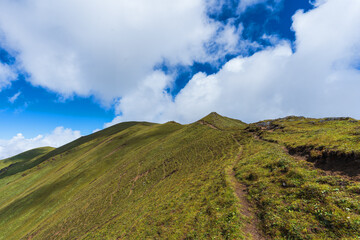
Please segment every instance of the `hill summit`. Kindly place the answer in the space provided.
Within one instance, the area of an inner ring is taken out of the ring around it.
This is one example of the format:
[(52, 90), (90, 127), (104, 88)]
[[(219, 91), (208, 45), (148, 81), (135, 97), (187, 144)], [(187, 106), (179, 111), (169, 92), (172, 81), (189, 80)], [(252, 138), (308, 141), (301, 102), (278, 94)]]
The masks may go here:
[(144, 122), (124, 122), (76, 140), (57, 149), (48, 148), (36, 149), (0, 162), (0, 239), (306, 239), (353, 239), (360, 235), (360, 186), (359, 179), (360, 158), (359, 121), (349, 118), (310, 119), (301, 117), (292, 117), (265, 121), (249, 124), (213, 113), (191, 124), (184, 125), (174, 122), (159, 124)]

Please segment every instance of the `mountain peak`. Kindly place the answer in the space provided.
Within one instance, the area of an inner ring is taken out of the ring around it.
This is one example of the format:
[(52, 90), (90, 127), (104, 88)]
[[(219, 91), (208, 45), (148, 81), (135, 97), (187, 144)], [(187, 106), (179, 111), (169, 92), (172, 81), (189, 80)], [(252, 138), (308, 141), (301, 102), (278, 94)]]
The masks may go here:
[(211, 112), (211, 113), (207, 115), (201, 119), (199, 119), (205, 121), (215, 118), (224, 118), (224, 117), (216, 112)]
[(246, 124), (239, 120), (228, 118), (221, 115), (215, 112), (211, 112), (211, 113), (204, 117), (198, 121), (196, 122), (199, 123), (213, 126), (213, 128), (224, 130), (225, 129), (241, 128)]

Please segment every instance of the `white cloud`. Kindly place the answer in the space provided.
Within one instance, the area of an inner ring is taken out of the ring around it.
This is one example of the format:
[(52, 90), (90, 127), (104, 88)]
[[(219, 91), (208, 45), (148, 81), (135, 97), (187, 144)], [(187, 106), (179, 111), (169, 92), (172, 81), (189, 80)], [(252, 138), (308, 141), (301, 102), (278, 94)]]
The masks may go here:
[[(20, 1), (2, 0), (0, 4), (0, 29), (3, 33), (6, 48), (18, 53), (16, 57), (20, 68), (22, 68), (31, 75), (30, 81), (35, 85), (39, 85), (68, 96), (74, 93), (85, 96), (93, 94), (105, 101), (109, 101), (135, 89), (141, 81), (152, 74), (153, 67), (164, 59), (173, 64), (190, 64), (194, 61), (204, 61), (212, 57), (205, 52), (204, 44), (213, 40), (217, 34), (224, 35), (231, 39), (230, 43), (224, 43), (225, 49), (232, 49), (237, 40), (233, 30), (207, 18), (205, 0), (155, 0), (151, 1), (145, 0), (108, 0), (104, 1), (88, 0), (67, 0), (57, 1), (50, 3), (46, 0), (24, 0)], [(221, 34), (223, 27), (225, 32)]]
[(19, 92), (18, 92), (11, 97), (8, 98), (8, 99), (10, 103), (14, 103), (18, 98), (21, 94), (20, 90)]
[[(221, 12), (222, 8), (226, 7), (231, 9), (234, 8), (233, 10), (237, 11), (239, 14), (243, 13), (246, 9), (255, 5), (267, 2), (269, 0), (239, 0), (235, 1), (231, 0), (205, 0), (208, 4), (208, 10), (210, 14), (215, 14), (215, 15)], [(283, 1), (284, 0), (275, 0), (275, 4), (276, 3)]]
[[(161, 116), (161, 114), (171, 107), (171, 97), (166, 93), (164, 89), (171, 83), (171, 78), (163, 73), (159, 71), (155, 71), (152, 75), (148, 76), (134, 91), (127, 94), (120, 100), (116, 107), (117, 114), (122, 113), (128, 119), (155, 120), (153, 117), (156, 116)], [(105, 124), (105, 128), (106, 127), (113, 125), (124, 120), (120, 117), (117, 117), (110, 123)]]
[[(238, 39), (243, 27), (234, 27), (230, 21), (226, 26), (211, 20), (206, 16), (206, 11), (216, 11), (228, 0), (186, 0), (182, 1), (152, 0), (108, 0), (100, 2), (93, 0), (70, 0), (56, 1), (50, 4), (45, 0), (1, 0), (0, 5), (0, 30), (5, 37), (7, 49), (17, 52), (18, 66), (31, 74), (30, 82), (61, 93), (66, 96), (75, 93), (83, 96), (93, 94), (106, 101), (121, 97), (116, 109), (118, 116), (111, 124), (126, 120), (138, 120), (159, 121), (176, 120), (182, 122), (193, 121), (212, 111), (247, 121), (252, 121), (291, 114), (312, 116), (343, 115), (360, 116), (357, 106), (360, 96), (359, 70), (353, 67), (360, 64), (360, 0), (322, 0), (312, 1), (316, 8), (306, 13), (298, 11), (293, 18), (293, 29), (296, 34), (296, 52), (292, 52), (289, 43), (280, 41), (274, 36), (263, 36), (275, 45), (246, 58), (238, 57), (228, 62), (218, 73), (208, 76), (203, 73), (196, 74), (174, 100), (165, 90), (173, 84), (173, 77), (154, 70), (154, 66), (164, 59), (172, 64), (190, 64), (194, 61), (210, 61), (229, 52), (242, 52), (237, 48), (247, 48), (253, 44)], [(14, 76), (8, 66), (0, 65), (0, 87), (7, 85)], [(239, 12), (264, 0), (244, 0), (239, 3)], [(214, 58), (203, 46), (210, 42), (215, 43), (219, 50)]]
[(93, 133), (95, 133), (102, 130), (100, 129), (96, 129), (91, 132)]
[[(176, 120), (182, 122), (192, 122), (213, 111), (249, 122), (269, 118), (273, 118), (292, 114), (319, 117), (324, 116), (350, 116), (360, 118), (360, 112), (358, 106), (360, 99), (359, 91), (360, 87), (360, 70), (354, 68), (360, 61), (360, 0), (325, 0), (316, 8), (306, 13), (298, 11), (293, 18), (293, 28), (296, 34), (296, 50), (293, 54), (290, 44), (286, 42), (279, 42), (275, 47), (267, 48), (247, 58), (238, 57), (229, 61), (218, 73), (208, 76), (202, 73), (195, 75), (173, 101), (163, 90), (166, 84), (157, 86), (151, 93), (141, 90), (124, 96), (125, 101), (120, 104), (118, 111), (123, 113), (116, 118), (117, 122), (121, 121), (139, 119), (163, 122), (169, 120)], [(148, 99), (152, 102), (139, 111), (137, 107)]]
[(257, 4), (266, 2), (268, 0), (240, 0), (239, 4), (238, 9), (240, 12), (243, 12), (249, 7)]
[(15, 136), (9, 140), (0, 140), (0, 159), (4, 159), (15, 155), (31, 149), (41, 147), (48, 146), (57, 147), (61, 146), (78, 138), (81, 137), (80, 131), (74, 131), (70, 129), (62, 127), (56, 127), (52, 133), (45, 135), (39, 135), (34, 138), (25, 138), (24, 134), (19, 133)]
[(10, 67), (7, 65), (0, 62), (0, 90), (5, 87), (9, 85), (11, 81), (12, 81), (16, 80), (17, 76), (17, 75), (15, 71), (12, 67)]

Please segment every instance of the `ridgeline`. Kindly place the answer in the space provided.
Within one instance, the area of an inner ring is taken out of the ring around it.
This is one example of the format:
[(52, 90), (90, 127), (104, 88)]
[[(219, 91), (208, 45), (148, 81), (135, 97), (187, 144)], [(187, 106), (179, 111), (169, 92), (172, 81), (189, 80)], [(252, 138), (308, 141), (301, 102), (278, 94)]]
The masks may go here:
[(350, 118), (336, 118), (314, 119), (299, 117), (291, 117), (248, 124), (212, 113), (195, 123), (184, 125), (174, 122), (159, 124), (143, 122), (125, 122), (78, 139), (57, 149), (49, 148), (35, 149), (5, 160), (0, 161), (0, 239), (222, 239), (356, 239), (360, 234), (360, 122)]

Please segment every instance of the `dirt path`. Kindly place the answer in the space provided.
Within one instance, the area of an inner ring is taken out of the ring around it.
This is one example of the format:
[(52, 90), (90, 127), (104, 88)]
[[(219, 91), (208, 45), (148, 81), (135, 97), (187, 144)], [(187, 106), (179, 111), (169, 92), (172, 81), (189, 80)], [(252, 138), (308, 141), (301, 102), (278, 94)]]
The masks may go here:
[[(247, 187), (239, 182), (236, 178), (234, 168), (237, 165), (241, 158), (242, 152), (242, 146), (240, 142), (236, 138), (233, 134), (232, 136), (233, 139), (240, 148), (235, 161), (234, 160), (233, 164), (225, 169), (225, 172), (228, 178), (228, 180), (235, 193), (238, 200), (241, 206), (240, 212), (248, 219), (243, 230), (247, 235), (251, 237), (252, 240), (262, 240), (266, 239), (258, 228), (259, 224), (259, 220), (254, 213), (252, 208), (247, 198)], [(222, 131), (222, 130), (215, 126), (205, 121), (201, 120), (199, 123), (206, 126), (210, 127), (210, 128)]]
[(259, 224), (259, 221), (255, 214), (254, 215), (253, 209), (247, 198), (247, 187), (239, 182), (236, 178), (234, 168), (237, 165), (241, 158), (242, 152), (242, 147), (238, 140), (233, 136), (232, 136), (235, 142), (239, 145), (240, 149), (235, 161), (234, 160), (233, 164), (226, 169), (226, 173), (228, 177), (230, 183), (242, 207), (241, 206), (240, 212), (244, 215), (249, 219), (245, 224), (244, 231), (247, 235), (251, 236), (251, 239), (256, 240), (261, 240), (266, 239), (258, 228)]
[(245, 186), (237, 181), (233, 167), (229, 167), (227, 170), (227, 174), (229, 177), (230, 182), (242, 207), (241, 206), (240, 212), (244, 215), (249, 219), (249, 221), (245, 223), (244, 232), (252, 237), (251, 238), (251, 239), (256, 240), (260, 240), (265, 239), (260, 232), (257, 226), (259, 225), (259, 221), (252, 210), (252, 208), (246, 197), (247, 195), (247, 191), (246, 186)]
[(214, 125), (203, 120), (201, 120), (197, 122), (203, 125), (207, 126), (213, 129), (220, 130), (222, 129), (220, 129)]
[(125, 147), (125, 145), (122, 145), (116, 148), (111, 152), (105, 156), (101, 158), (103, 159), (107, 158), (119, 151)]

